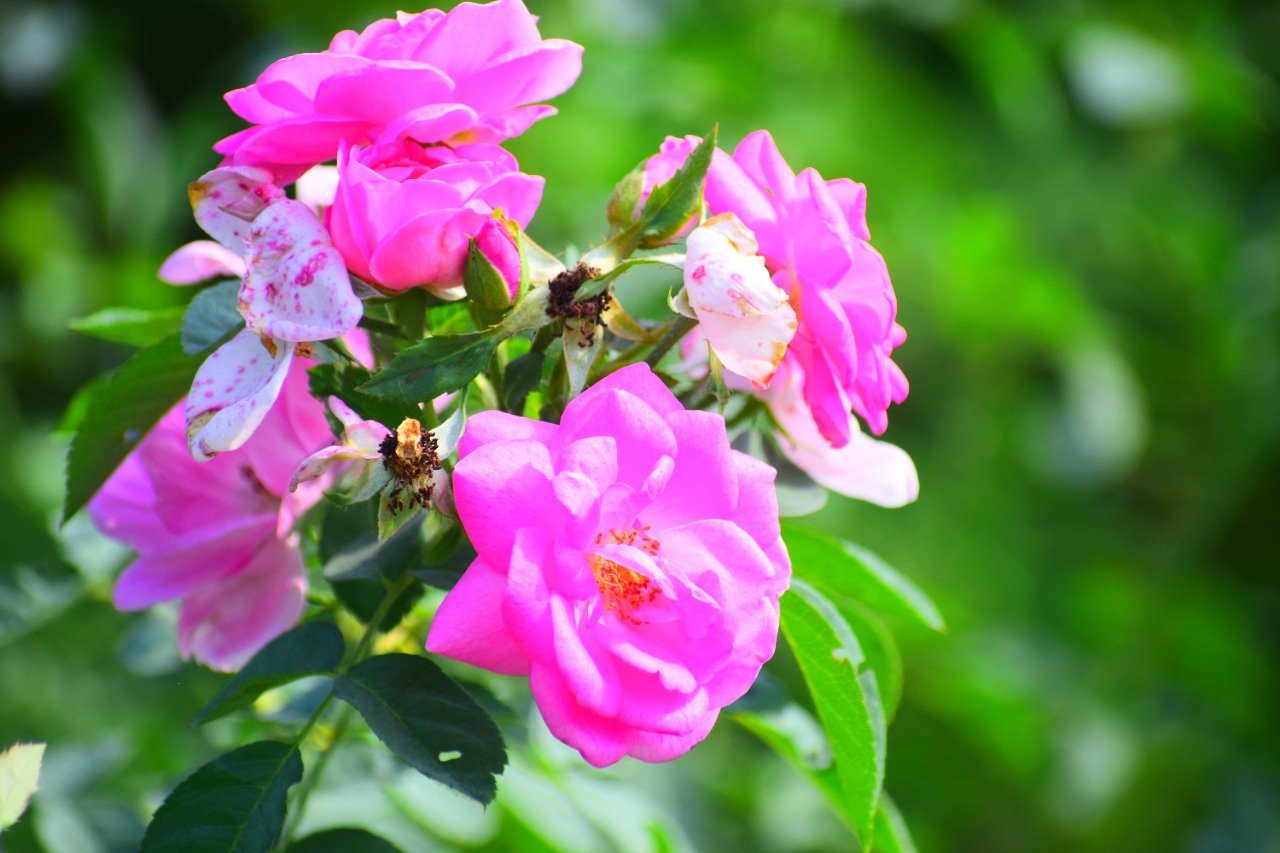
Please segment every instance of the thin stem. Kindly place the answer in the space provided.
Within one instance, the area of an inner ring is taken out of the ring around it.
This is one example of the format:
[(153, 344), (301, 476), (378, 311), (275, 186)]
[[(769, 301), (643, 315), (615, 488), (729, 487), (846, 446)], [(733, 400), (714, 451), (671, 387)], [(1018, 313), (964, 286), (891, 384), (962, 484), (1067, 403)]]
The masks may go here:
[(656, 366), (667, 353), (689, 332), (696, 326), (698, 321), (678, 314), (671, 322), (662, 338), (658, 342), (645, 360), (650, 367)]
[[(299, 785), (295, 798), (289, 826), (281, 836), (281, 845), (286, 847), (302, 821), (306, 802), (312, 791), (316, 786), (334, 748), (343, 736), (352, 719), (354, 709), (350, 706), (345, 706), (338, 716), (328, 743), (320, 751), (315, 765)], [(377, 629), (398, 598), (413, 583), (413, 577), (406, 572), (389, 586), (385, 595), (372, 616), (356, 646), (336, 670), (338, 676), (343, 676), (367, 655), (377, 633)], [(295, 739), (294, 746), (300, 748), (306, 737), (319, 721), (334, 699), (334, 694), (330, 692), (313, 713)]]

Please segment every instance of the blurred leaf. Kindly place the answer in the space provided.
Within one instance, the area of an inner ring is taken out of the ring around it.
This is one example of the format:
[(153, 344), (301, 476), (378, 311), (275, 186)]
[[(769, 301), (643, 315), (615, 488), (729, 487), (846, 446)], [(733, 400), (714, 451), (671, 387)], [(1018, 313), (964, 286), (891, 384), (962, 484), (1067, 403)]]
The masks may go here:
[(882, 613), (907, 618), (935, 631), (945, 631), (945, 623), (936, 606), (920, 588), (870, 551), (820, 531), (784, 520), (783, 535), (796, 574), (831, 595), (848, 597)]
[(0, 648), (58, 615), (79, 596), (85, 585), (82, 577), (61, 561), (43, 561), (38, 565), (8, 560), (0, 564)]
[(462, 574), (476, 558), (476, 551), (465, 534), (460, 524), (455, 524), (432, 545), (425, 557), (424, 563), (411, 570), (413, 575), (427, 584), (445, 590), (452, 589)]
[[(332, 536), (328, 537), (327, 548), (339, 547), (326, 561), (323, 570), (324, 577), (332, 582), (359, 579), (395, 579), (421, 561), (425, 547), (421, 540), (419, 525), (406, 525), (385, 540), (379, 540), (375, 531), (369, 527), (362, 528), (357, 536), (336, 547)], [(326, 535), (328, 526), (339, 513), (331, 509), (326, 517)]]
[(450, 416), (431, 431), (437, 442), (437, 453), (440, 460), (444, 460), (453, 455), (456, 450), (464, 429), (466, 421), (466, 403), (468, 386), (464, 386), (455, 398), (456, 408)]
[(507, 761), (501, 734), (486, 712), (461, 688), (428, 659), (404, 654), (390, 654), (368, 658), (336, 682), (335, 695), (355, 707), (390, 750), (423, 774), (484, 804), (492, 801), (496, 791), (495, 776), (501, 772)]
[(0, 753), (0, 830), (14, 824), (24, 812), (31, 797), (37, 789), (42, 760), (46, 745), (42, 743), (18, 743)]
[(833, 604), (803, 580), (796, 578), (782, 600), (782, 628), (799, 664), (830, 743), (844, 797), (844, 809), (864, 846), (870, 846), (874, 819), (884, 774), (885, 723), (874, 672), (863, 668), (865, 658), (851, 629)]
[(326, 400), (330, 396), (336, 396), (356, 412), (363, 419), (374, 420), (394, 430), (405, 417), (418, 417), (421, 413), (416, 404), (382, 399), (358, 390), (373, 374), (361, 365), (329, 363), (313, 366), (308, 372), (310, 393), (319, 400)]
[(138, 352), (94, 394), (69, 450), (66, 474), (66, 494), (62, 517), (63, 521), (69, 518), (93, 496), (125, 457), (158, 420), (188, 391), (201, 359), (186, 355), (176, 335)]
[(508, 363), (505, 369), (503, 380), (503, 397), (502, 404), (505, 411), (516, 413), (521, 412), (528, 394), (538, 387), (542, 380), (545, 361), (545, 350), (534, 349)]
[(185, 309), (179, 307), (158, 309), (106, 308), (85, 317), (73, 319), (70, 323), (70, 328), (83, 334), (115, 342), (137, 346), (148, 346), (181, 329)]
[(643, 246), (659, 246), (673, 238), (689, 220), (699, 215), (706, 176), (717, 144), (718, 126), (714, 126), (689, 156), (684, 164), (669, 181), (653, 189), (640, 214), (639, 223)]
[[(375, 579), (355, 579), (349, 580), (332, 581), (331, 586), (336, 596), (349, 611), (366, 624), (373, 619), (388, 590), (386, 583)], [(423, 585), (415, 581), (403, 590), (390, 605), (377, 630), (383, 632), (394, 629), (425, 592)]]
[(882, 792), (879, 808), (876, 816), (875, 833), (875, 853), (916, 853), (916, 848), (907, 826), (900, 812), (887, 792)]
[(141, 851), (207, 851), (211, 853), (269, 851), (278, 839), (285, 818), (287, 790), (302, 778), (303, 765), (296, 746), (272, 741), (260, 741), (235, 749), (202, 766), (175, 788), (156, 811), (143, 839)]
[(195, 724), (203, 724), (250, 705), (263, 692), (305, 676), (330, 673), (341, 663), (345, 648), (345, 644), (341, 633), (333, 623), (321, 620), (302, 623), (274, 639), (261, 649), (254, 656), (195, 717)]
[(431, 401), (441, 394), (457, 391), (485, 370), (498, 344), (505, 337), (502, 333), (492, 330), (458, 335), (444, 335), (432, 337), (402, 351), (384, 368), (358, 389), (377, 398), (412, 404)]
[(511, 298), (507, 283), (498, 269), (480, 249), (475, 239), (472, 238), (463, 272), (463, 283), (467, 294), (484, 312), (501, 312), (510, 306)]
[(195, 295), (188, 307), (182, 321), (181, 332), (183, 351), (189, 355), (196, 355), (209, 349), (234, 332), (244, 328), (245, 322), (237, 307), (240, 282), (235, 280), (226, 280), (207, 287)]
[(286, 849), (286, 853), (402, 853), (401, 849), (388, 841), (363, 829), (351, 828), (337, 828), (323, 831), (302, 839), (292, 844)]
[(838, 601), (838, 608), (856, 637), (866, 657), (867, 663), (875, 673), (887, 722), (893, 720), (901, 699), (903, 680), (903, 665), (901, 655), (892, 633), (884, 623), (869, 609), (851, 601)]

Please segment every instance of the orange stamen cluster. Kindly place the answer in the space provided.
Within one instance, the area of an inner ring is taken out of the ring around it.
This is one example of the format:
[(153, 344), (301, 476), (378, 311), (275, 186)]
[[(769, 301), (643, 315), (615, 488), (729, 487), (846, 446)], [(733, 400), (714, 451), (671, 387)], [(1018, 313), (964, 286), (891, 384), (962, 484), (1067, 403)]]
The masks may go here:
[[(654, 600), (660, 591), (649, 578), (631, 569), (595, 554), (589, 556), (588, 561), (607, 608), (616, 612), (619, 618), (639, 625), (641, 621), (633, 615), (633, 611)], [(645, 524), (642, 528), (622, 531), (614, 530), (596, 535), (596, 545), (613, 544), (631, 545), (639, 548), (652, 556), (656, 556), (660, 548), (660, 541), (648, 534), (649, 526)]]

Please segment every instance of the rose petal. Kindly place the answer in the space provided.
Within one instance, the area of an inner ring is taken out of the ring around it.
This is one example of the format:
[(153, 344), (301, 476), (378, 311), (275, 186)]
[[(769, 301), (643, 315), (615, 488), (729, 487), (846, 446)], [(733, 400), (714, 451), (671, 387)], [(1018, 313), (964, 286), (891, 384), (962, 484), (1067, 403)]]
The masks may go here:
[(289, 343), (271, 341), (267, 342), (246, 328), (213, 352), (198, 369), (184, 408), (191, 454), (202, 461), (218, 453), (238, 448), (248, 440), (278, 397), (293, 357), (293, 348)]
[(168, 256), (159, 269), (157, 275), (161, 280), (173, 285), (186, 285), (196, 283), (220, 276), (227, 276), (238, 279), (244, 275), (244, 262), (240, 254), (232, 252), (217, 242), (205, 240), (189, 242), (180, 247)]

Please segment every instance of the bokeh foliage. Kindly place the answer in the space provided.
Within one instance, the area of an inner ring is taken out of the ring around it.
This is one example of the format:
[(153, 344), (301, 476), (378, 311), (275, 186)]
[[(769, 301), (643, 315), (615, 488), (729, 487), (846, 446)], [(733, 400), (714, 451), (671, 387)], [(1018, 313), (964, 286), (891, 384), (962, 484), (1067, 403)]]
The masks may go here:
[[(891, 737), (886, 781), (922, 849), (1274, 849), (1280, 845), (1280, 589), (1280, 87), (1280, 6), (1221, 2), (997, 4), (975, 0), (606, 0), (531, 0), (545, 32), (587, 45), (582, 81), (556, 104), (563, 112), (510, 145), (526, 170), (547, 176), (546, 200), (530, 231), (547, 247), (605, 235), (604, 204), (615, 181), (670, 134), (701, 132), (717, 120), (726, 146), (758, 126), (771, 129), (791, 163), (867, 183), (874, 243), (889, 260), (910, 339), (900, 352), (913, 394), (892, 416), (889, 437), (912, 453), (921, 471), (922, 500), (894, 512), (832, 498), (818, 523), (876, 550), (933, 594), (951, 629), (942, 638), (898, 624), (907, 674)], [(66, 437), (55, 430), (76, 388), (131, 351), (66, 330), (68, 321), (103, 307), (180, 305), (187, 296), (157, 282), (153, 271), (170, 248), (197, 236), (182, 187), (215, 162), (207, 145), (240, 126), (219, 99), (281, 54), (322, 47), (331, 33), (395, 11), (371, 0), (0, 1), (0, 432), (0, 747), (20, 738), (50, 742), (41, 794), (6, 846), (128, 850), (163, 788), (237, 739), (233, 721), (198, 732), (185, 725), (224, 680), (173, 659), (165, 617), (114, 613), (109, 578), (125, 557), (71, 524), (60, 542), (53, 533)], [(706, 744), (677, 765), (584, 774), (550, 748), (508, 769), (497, 809), (471, 813), (453, 796), (387, 770), (389, 838), (428, 830), (445, 846), (602, 846), (673, 837), (709, 849), (841, 849), (849, 838), (807, 784), (740, 729), (723, 724)], [(355, 782), (383, 759), (341, 749), (311, 809), (330, 815), (374, 808)], [(652, 829), (651, 807), (678, 829)]]

